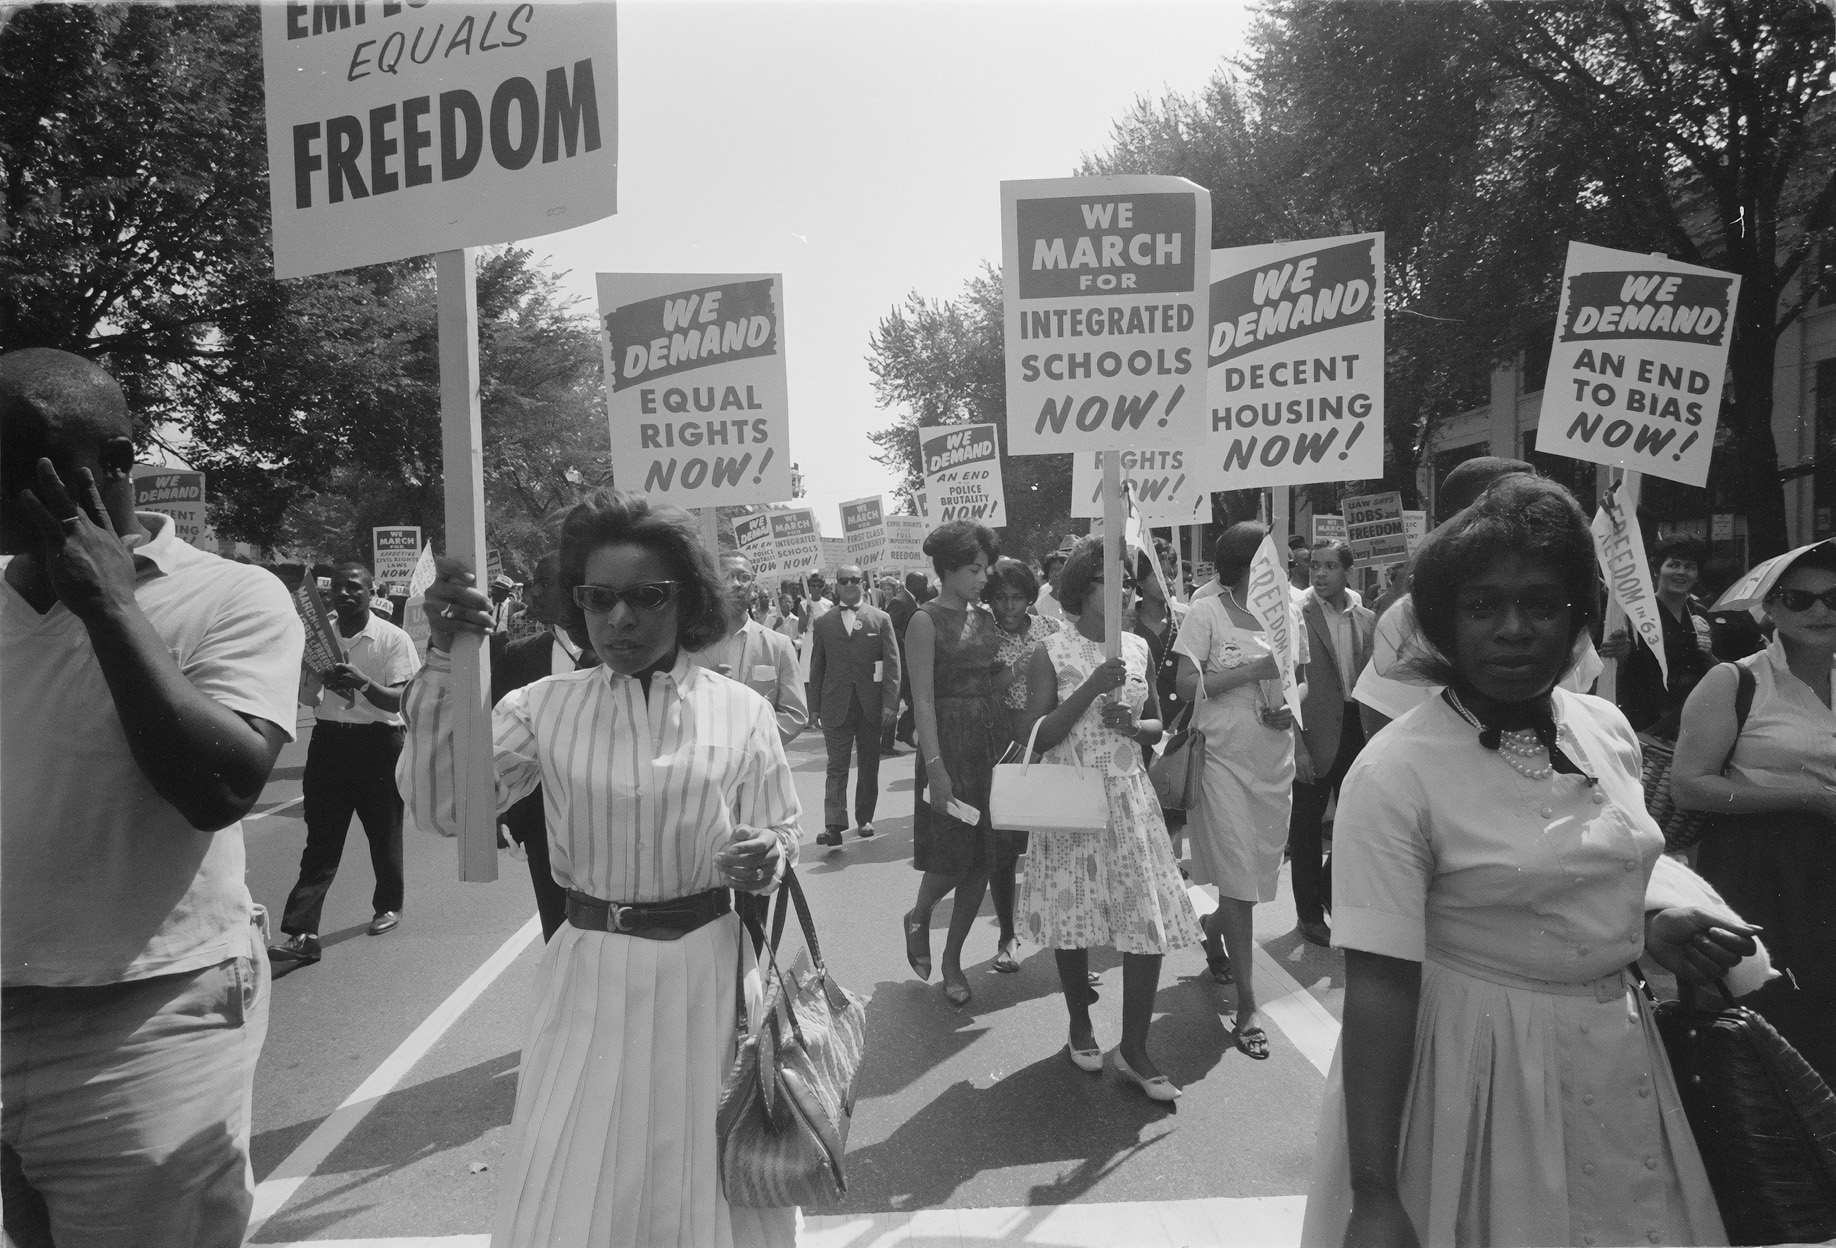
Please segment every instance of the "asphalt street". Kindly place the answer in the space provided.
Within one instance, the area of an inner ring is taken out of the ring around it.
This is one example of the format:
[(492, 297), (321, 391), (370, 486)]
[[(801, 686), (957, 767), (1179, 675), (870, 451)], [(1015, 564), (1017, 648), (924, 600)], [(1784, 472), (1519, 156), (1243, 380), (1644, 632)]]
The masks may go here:
[[(913, 765), (909, 749), (882, 763), (877, 837), (830, 851), (816, 845), (824, 767), (821, 733), (808, 731), (789, 750), (806, 816), (802, 871), (832, 971), (868, 1003), (868, 1047), (850, 1139), (846, 1203), (811, 1213), (804, 1241), (827, 1248), (877, 1243), (1292, 1242), (1342, 995), (1340, 955), (1300, 941), (1284, 876), (1280, 900), (1257, 908), (1259, 991), (1269, 1015), (1270, 1060), (1254, 1062), (1231, 1045), (1233, 990), (1211, 984), (1197, 948), (1167, 957), (1152, 1044), (1158, 1063), (1186, 1092), (1172, 1108), (1155, 1104), (1111, 1076), (1084, 1075), (1064, 1058), (1065, 1019), (1050, 951), (1023, 946), (1021, 974), (990, 974), (997, 934), (988, 902), (967, 950), (974, 1000), (961, 1010), (947, 1004), (937, 977), (921, 984), (906, 966), (899, 924), (919, 881), (910, 864)], [(255, 1092), (254, 1159), (260, 1190), (254, 1241), (482, 1245), (511, 1118), (521, 1035), (541, 946), (525, 864), (502, 853), (495, 884), (459, 883), (454, 842), (410, 827), (406, 835), (407, 902), (400, 928), (379, 938), (366, 935), (373, 880), (363, 834), (354, 821), (323, 921), (324, 961), (278, 978)], [(278, 916), (305, 840), (297, 799), (308, 726), (299, 741), (286, 749), (246, 834), (251, 891)], [(1101, 998), (1095, 1012), (1099, 1041), (1112, 1046), (1120, 1031), (1121, 961), (1112, 951), (1093, 951)], [(947, 901), (933, 916), (935, 953), (950, 915)]]

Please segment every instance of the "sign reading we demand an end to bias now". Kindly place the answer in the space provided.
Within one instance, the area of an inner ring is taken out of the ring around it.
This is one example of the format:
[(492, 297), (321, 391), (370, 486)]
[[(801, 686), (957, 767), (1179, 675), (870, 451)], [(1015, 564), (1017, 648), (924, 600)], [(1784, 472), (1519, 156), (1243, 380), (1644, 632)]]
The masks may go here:
[(774, 275), (601, 274), (598, 283), (612, 456), (623, 486), (687, 507), (765, 503), (793, 495), (780, 279)]
[(1002, 527), (1007, 523), (997, 428), (993, 423), (936, 427), (918, 430), (929, 515), (936, 525), (955, 520), (974, 520), (991, 527)]
[(1382, 234), (1366, 234), (1216, 250), (1212, 255), (1208, 352), (1209, 436), (1201, 446), (1203, 487), (1218, 490), (1377, 478), (1383, 475), (1384, 262)]
[(263, 53), (275, 273), (294, 277), (554, 232), (597, 220), (616, 211), (617, 136), (616, 21), (612, 4), (431, 4), (421, 3), (278, 3), (262, 5)]
[(1008, 452), (1018, 454), (1193, 445), (1204, 437), (1205, 359), (1209, 275), (1210, 203), (1207, 191), (1183, 179), (1160, 176), (1123, 176), (1003, 182), (1001, 187)]
[(1740, 280), (1738, 276), (1657, 257), (1570, 242), (1562, 296), (1540, 415), (1536, 450), (1655, 475), (1694, 486), (1705, 485), (1713, 448)]

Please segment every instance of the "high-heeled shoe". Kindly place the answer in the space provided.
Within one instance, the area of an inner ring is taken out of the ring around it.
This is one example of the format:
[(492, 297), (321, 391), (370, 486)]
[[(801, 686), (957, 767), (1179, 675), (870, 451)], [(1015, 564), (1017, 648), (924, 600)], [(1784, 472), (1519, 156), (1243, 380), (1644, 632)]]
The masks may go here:
[(1184, 1094), (1164, 1075), (1145, 1078), (1132, 1069), (1122, 1056), (1119, 1047), (1110, 1051), (1107, 1057), (1109, 1064), (1122, 1079), (1135, 1085), (1149, 1098), (1158, 1102), (1172, 1102)]
[(1068, 1041), (1064, 1051), (1072, 1064), (1082, 1071), (1093, 1074), (1100, 1074), (1104, 1064), (1104, 1054), (1100, 1047), (1095, 1045), (1087, 1049), (1078, 1049), (1073, 1042)]
[(929, 926), (927, 921), (917, 919), (915, 910), (907, 913), (903, 919), (905, 941), (908, 963), (916, 975), (922, 980), (928, 982), (932, 968), (929, 940)]
[(972, 998), (972, 994), (966, 980), (951, 981), (946, 971), (944, 978), (944, 994), (948, 1002), (953, 1006), (959, 1008), (969, 1003)]

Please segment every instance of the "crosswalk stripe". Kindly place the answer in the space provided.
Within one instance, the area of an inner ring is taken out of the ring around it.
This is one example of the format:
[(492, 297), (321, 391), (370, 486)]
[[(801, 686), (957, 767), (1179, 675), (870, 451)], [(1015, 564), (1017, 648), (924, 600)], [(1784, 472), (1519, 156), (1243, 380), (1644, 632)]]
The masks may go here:
[[(1258, 1005), (1268, 1021), (1276, 1025), (1323, 1076), (1329, 1072), (1341, 1025), (1318, 1000), (1286, 971), (1258, 942), (1255, 947), (1255, 982)], [(1188, 895), (1200, 917), (1215, 911), (1216, 899), (1200, 885), (1188, 885)]]

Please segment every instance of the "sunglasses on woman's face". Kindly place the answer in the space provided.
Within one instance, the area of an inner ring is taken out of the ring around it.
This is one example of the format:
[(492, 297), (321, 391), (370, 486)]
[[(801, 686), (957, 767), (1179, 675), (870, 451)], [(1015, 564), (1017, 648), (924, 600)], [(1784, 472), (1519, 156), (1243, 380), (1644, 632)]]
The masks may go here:
[(620, 589), (599, 585), (585, 584), (574, 587), (573, 598), (577, 605), (586, 612), (597, 614), (609, 614), (620, 601), (636, 612), (655, 612), (673, 600), (679, 582), (670, 580), (642, 584)]
[(1802, 612), (1810, 610), (1815, 603), (1820, 602), (1831, 611), (1836, 611), (1836, 586), (1820, 593), (1799, 589), (1788, 589), (1778, 590), (1772, 597), (1772, 601), (1779, 603), (1792, 612)]

